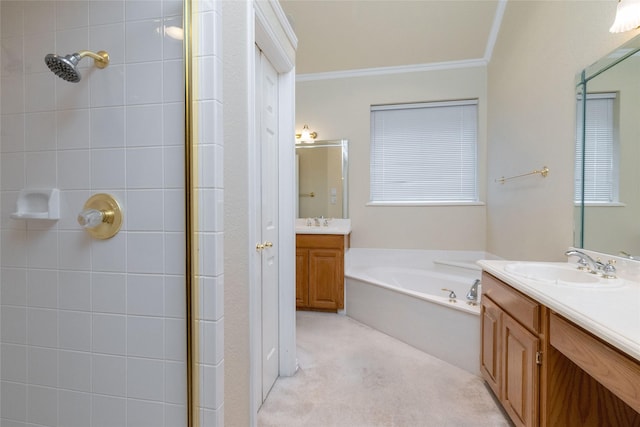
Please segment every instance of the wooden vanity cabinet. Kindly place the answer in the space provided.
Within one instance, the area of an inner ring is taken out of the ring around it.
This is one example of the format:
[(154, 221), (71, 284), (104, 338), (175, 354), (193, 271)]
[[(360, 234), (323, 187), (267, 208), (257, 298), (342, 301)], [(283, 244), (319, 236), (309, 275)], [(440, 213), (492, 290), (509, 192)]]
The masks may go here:
[(349, 235), (300, 234), (296, 236), (296, 309), (311, 310), (334, 311), (344, 308), (344, 255), (349, 243)]
[(481, 303), (482, 332), (481, 343), (481, 373), (511, 419), (516, 426), (539, 426), (539, 401), (541, 350), (544, 336), (541, 332), (541, 305), (483, 271), (482, 283), (483, 291)]

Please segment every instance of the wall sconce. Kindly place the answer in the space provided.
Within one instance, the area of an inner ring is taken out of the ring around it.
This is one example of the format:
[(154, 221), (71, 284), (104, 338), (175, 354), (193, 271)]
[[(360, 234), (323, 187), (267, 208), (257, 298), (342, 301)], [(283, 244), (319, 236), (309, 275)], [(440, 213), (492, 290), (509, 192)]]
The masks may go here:
[(315, 142), (313, 140), (317, 138), (317, 132), (311, 132), (307, 124), (305, 124), (301, 133), (297, 134), (295, 134), (296, 142), (297, 143), (303, 142), (306, 143), (311, 143)]
[(640, 0), (619, 0), (617, 7), (616, 16), (613, 24), (609, 30), (612, 33), (619, 33), (629, 31), (638, 28), (640, 25)]

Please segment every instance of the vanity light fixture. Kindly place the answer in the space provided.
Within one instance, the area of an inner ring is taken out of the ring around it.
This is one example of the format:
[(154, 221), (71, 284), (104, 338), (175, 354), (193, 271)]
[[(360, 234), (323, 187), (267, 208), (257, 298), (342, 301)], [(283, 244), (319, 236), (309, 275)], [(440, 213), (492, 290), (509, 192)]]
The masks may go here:
[(616, 16), (613, 24), (609, 30), (612, 33), (620, 33), (636, 29), (636, 28), (640, 27), (640, 0), (619, 0), (617, 7)]
[(306, 143), (311, 143), (315, 142), (313, 140), (317, 138), (317, 132), (311, 132), (307, 124), (305, 124), (301, 133), (297, 134), (295, 134), (297, 144), (301, 142)]

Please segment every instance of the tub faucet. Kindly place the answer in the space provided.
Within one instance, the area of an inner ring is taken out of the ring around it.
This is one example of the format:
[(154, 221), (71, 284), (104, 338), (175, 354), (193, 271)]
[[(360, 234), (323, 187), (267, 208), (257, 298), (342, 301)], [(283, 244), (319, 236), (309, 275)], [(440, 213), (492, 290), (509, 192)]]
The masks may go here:
[(595, 260), (585, 253), (581, 251), (575, 250), (569, 250), (564, 253), (567, 257), (571, 256), (575, 256), (579, 257), (578, 264), (579, 265), (578, 269), (588, 271), (594, 274), (596, 274), (604, 268), (604, 264), (599, 260)]
[(467, 300), (472, 302), (476, 302), (478, 298), (478, 287), (480, 284), (480, 279), (476, 279), (469, 290), (466, 295)]

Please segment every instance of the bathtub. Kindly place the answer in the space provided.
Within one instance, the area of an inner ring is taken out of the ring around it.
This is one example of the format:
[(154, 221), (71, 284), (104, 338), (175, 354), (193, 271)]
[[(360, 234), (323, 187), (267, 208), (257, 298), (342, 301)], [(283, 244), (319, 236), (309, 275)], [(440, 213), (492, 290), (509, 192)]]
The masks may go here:
[[(446, 251), (367, 249), (351, 248), (347, 254), (345, 276), (345, 312), (349, 317), (385, 333), (475, 375), (479, 375), (480, 327), (480, 306), (467, 304), (466, 295), (474, 281), (481, 277), (481, 269), (474, 262), (479, 259), (491, 259), (496, 257), (481, 251)], [(454, 292), (458, 298), (449, 298), (450, 291)]]

